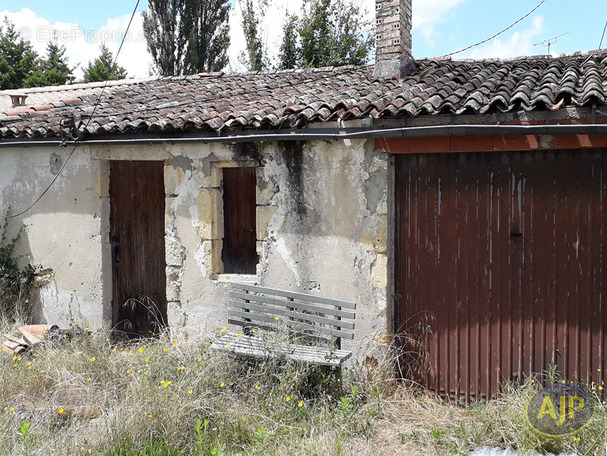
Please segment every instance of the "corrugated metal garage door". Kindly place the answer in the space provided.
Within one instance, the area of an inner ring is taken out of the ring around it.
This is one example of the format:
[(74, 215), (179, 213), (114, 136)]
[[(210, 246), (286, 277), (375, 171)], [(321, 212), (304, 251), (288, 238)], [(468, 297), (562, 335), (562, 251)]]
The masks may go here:
[[(499, 391), (502, 383), (531, 372), (543, 372), (553, 364), (570, 380), (587, 379), (597, 381), (605, 367), (603, 353), (606, 341), (607, 313), (606, 240), (607, 150), (509, 153), (405, 155), (396, 157), (396, 250), (395, 255), (397, 304), (395, 315), (397, 331), (410, 333), (423, 344), (421, 364), (418, 374), (421, 381), (444, 397), (490, 397)], [(414, 343), (406, 347), (417, 350)]]

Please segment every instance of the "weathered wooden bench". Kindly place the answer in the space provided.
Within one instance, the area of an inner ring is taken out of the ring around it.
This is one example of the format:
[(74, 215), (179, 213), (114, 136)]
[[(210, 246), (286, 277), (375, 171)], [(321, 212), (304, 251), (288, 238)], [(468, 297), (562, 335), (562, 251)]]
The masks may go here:
[(232, 284), (230, 292), (228, 324), (244, 327), (241, 333), (226, 332), (212, 343), (211, 348), (245, 356), (267, 359), (281, 357), (312, 364), (338, 367), (351, 356), (351, 351), (341, 350), (341, 339), (354, 339), (356, 303), (325, 298), (305, 294), (241, 284)]

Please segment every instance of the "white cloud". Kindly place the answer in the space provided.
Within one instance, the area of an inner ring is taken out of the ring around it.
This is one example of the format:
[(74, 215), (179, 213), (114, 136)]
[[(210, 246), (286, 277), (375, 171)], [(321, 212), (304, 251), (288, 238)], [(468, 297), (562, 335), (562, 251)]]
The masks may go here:
[[(543, 32), (544, 20), (540, 15), (533, 18), (531, 28), (525, 30), (513, 32), (508, 39), (503, 41), (499, 38), (495, 39), (483, 46), (474, 49), (464, 55), (468, 58), (508, 58), (526, 55), (543, 54), (547, 49), (534, 46), (535, 42), (540, 41), (536, 38)], [(461, 57), (460, 55), (453, 58)]]
[(418, 31), (421, 36), (426, 40), (429, 45), (434, 45), (435, 41), (440, 35), (436, 28), (438, 24), (446, 20), (449, 14), (459, 5), (466, 0), (415, 0), (413, 3), (413, 30)]
[[(88, 62), (98, 57), (100, 44), (105, 43), (115, 56), (131, 15), (126, 15), (109, 19), (100, 30), (85, 30), (76, 23), (56, 22), (52, 24), (44, 18), (39, 16), (28, 8), (24, 8), (17, 12), (0, 11), (0, 17), (6, 16), (15, 26), (23, 38), (31, 41), (34, 48), (41, 56), (45, 55), (48, 42), (53, 39), (57, 40), (58, 44), (66, 46), (66, 52), (70, 65), (79, 67), (73, 72), (78, 79), (82, 79), (83, 74), (82, 68), (87, 66)], [(143, 21), (139, 12), (134, 19), (119, 58), (118, 63), (126, 68), (129, 77), (146, 77), (149, 73), (149, 65), (151, 61), (143, 34)]]

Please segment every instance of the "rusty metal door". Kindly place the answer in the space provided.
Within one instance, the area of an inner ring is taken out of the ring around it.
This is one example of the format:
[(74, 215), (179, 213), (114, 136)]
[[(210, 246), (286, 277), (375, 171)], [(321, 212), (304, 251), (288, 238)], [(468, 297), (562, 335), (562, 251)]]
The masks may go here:
[(164, 227), (165, 207), (164, 178), (164, 164), (160, 162), (138, 161), (112, 161), (110, 168), (111, 239), (113, 267), (113, 328), (132, 337), (145, 336), (160, 329), (166, 322), (166, 288)]
[(520, 379), (530, 373), (543, 372), (553, 365), (569, 380), (598, 380), (606, 367), (603, 352), (607, 339), (607, 309), (603, 308), (603, 297), (607, 296), (606, 262), (607, 150), (590, 151), (413, 155), (396, 157), (395, 202), (396, 331), (410, 336), (403, 346), (409, 350), (408, 363), (415, 366), (418, 379), (445, 398), (492, 397), (504, 382)]

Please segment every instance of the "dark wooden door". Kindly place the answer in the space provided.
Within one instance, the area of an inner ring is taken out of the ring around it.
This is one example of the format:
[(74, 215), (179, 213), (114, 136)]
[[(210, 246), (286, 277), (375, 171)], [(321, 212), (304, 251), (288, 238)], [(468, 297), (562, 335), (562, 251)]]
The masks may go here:
[(225, 273), (255, 274), (258, 258), (256, 247), (256, 169), (251, 167), (240, 167), (238, 168), (223, 168), (224, 218), (224, 243), (222, 253), (222, 258)]
[(145, 336), (160, 329), (166, 322), (166, 288), (164, 227), (165, 207), (164, 180), (164, 164), (160, 162), (136, 161), (112, 161), (110, 173), (111, 229), (112, 259), (113, 263), (113, 325), (116, 330), (121, 331), (132, 337)]
[(607, 294), (607, 245), (606, 241), (607, 181), (607, 151), (548, 152), (414, 155), (396, 157), (396, 164), (396, 330), (422, 343), (403, 344), (417, 356), (406, 358), (410, 365), (418, 361), (416, 372), (419, 379), (444, 397), (490, 397), (499, 391), (501, 384), (555, 366), (569, 380), (600, 381), (606, 368), (603, 350), (607, 343), (607, 313), (603, 299)]

